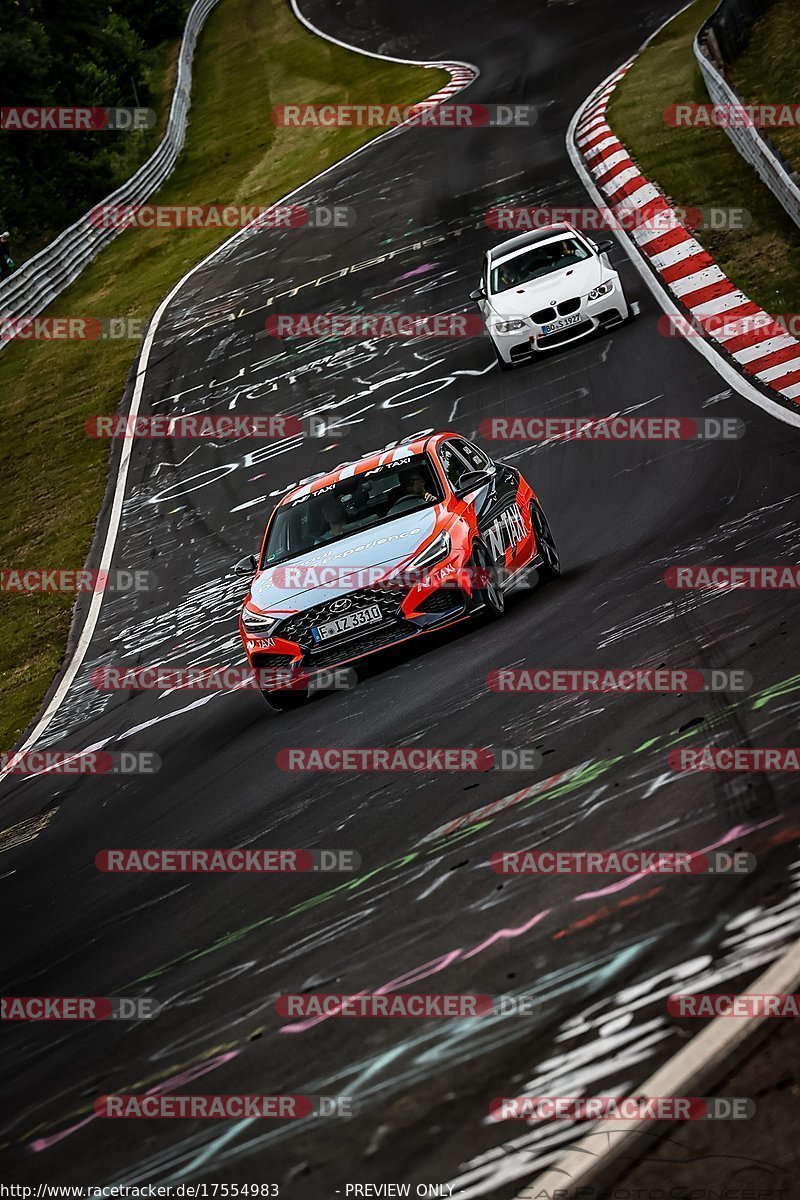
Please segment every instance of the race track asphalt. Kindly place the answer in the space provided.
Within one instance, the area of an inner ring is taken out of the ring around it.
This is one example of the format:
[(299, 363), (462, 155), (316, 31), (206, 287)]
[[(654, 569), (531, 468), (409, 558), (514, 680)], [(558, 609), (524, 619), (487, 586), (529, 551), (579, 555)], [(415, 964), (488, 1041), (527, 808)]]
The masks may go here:
[[(536, 105), (540, 118), (532, 129), (414, 129), (384, 139), (302, 191), (298, 202), (352, 205), (358, 217), (352, 228), (254, 232), (237, 240), (187, 281), (161, 320), (144, 380), (143, 412), (335, 413), (351, 422), (341, 441), (296, 437), (280, 443), (137, 442), (114, 565), (156, 573), (155, 592), (106, 598), (84, 667), (44, 739), (55, 747), (154, 750), (164, 763), (155, 777), (7, 780), (1, 791), (8, 847), (0, 860), (6, 995), (150, 995), (165, 1007), (156, 1019), (134, 1023), (3, 1025), (1, 1175), (11, 1183), (279, 1182), (284, 1196), (323, 1200), (356, 1183), (451, 1183), (460, 1197), (510, 1197), (581, 1131), (563, 1124), (502, 1126), (486, 1122), (492, 1096), (630, 1092), (696, 1030), (667, 1016), (670, 991), (740, 989), (793, 938), (800, 922), (789, 777), (670, 773), (666, 756), (672, 744), (793, 745), (800, 708), (794, 599), (781, 592), (670, 592), (661, 579), (670, 563), (797, 563), (799, 433), (744, 400), (685, 342), (659, 335), (657, 306), (620, 247), (610, 255), (640, 313), (631, 325), (502, 375), (485, 340), (280, 343), (263, 333), (271, 312), (467, 312), (483, 250), (497, 239), (482, 218), (495, 204), (578, 205), (589, 203), (564, 147), (569, 118), (588, 93), (678, 6), (673, 1), (623, 8), (610, 0), (406, 3), (304, 1), (303, 11), (320, 28), (353, 44), (401, 57), (469, 60), (482, 72), (463, 100)], [(257, 546), (273, 501), (296, 480), (421, 428), (455, 428), (472, 437), (489, 416), (627, 413), (741, 418), (747, 431), (739, 442), (483, 444), (524, 471), (543, 499), (566, 567), (561, 580), (513, 599), (502, 622), (459, 629), (367, 669), (355, 690), (319, 697), (298, 713), (272, 714), (257, 693), (99, 693), (89, 678), (98, 665), (226, 664), (242, 660), (234, 616), (246, 585), (228, 567)], [(403, 977), (407, 990), (534, 994), (542, 1004), (531, 1016), (456, 1022), (329, 1019), (303, 1031), (282, 1030), (274, 999), (283, 992), (372, 990)], [(501, 878), (486, 866), (492, 851), (528, 847), (697, 849), (721, 845), (757, 854), (754, 875), (716, 878)], [(355, 848), (364, 863), (358, 876), (108, 876), (95, 869), (94, 854), (106, 847), (208, 847), (233, 845)], [(660, 666), (741, 667), (754, 677), (750, 695), (536, 696), (490, 693), (485, 676), (498, 667)], [(321, 1093), (356, 1097), (355, 1117), (315, 1122), (111, 1121), (91, 1116), (95, 1096), (154, 1088), (212, 1093)], [(284, 746), (479, 746), (538, 747), (541, 770), (446, 776), (310, 775), (278, 771), (275, 756)], [(467, 813), (558, 774), (560, 781), (447, 837), (429, 836)]]

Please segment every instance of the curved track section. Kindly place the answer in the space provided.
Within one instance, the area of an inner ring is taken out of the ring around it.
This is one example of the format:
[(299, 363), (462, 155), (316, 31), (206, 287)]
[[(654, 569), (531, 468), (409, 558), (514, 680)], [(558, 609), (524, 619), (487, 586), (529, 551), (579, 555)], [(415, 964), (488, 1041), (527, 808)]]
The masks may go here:
[[(800, 701), (792, 658), (797, 635), (779, 594), (667, 592), (660, 579), (670, 563), (797, 561), (798, 434), (747, 403), (687, 346), (657, 335), (657, 308), (620, 250), (611, 256), (642, 311), (632, 326), (501, 376), (484, 341), (279, 344), (263, 336), (265, 316), (278, 311), (461, 311), (485, 247), (495, 240), (482, 215), (497, 203), (585, 204), (564, 143), (575, 107), (673, 8), (653, 2), (623, 25), (611, 0), (543, 4), (501, 0), (491, 14), (462, 0), (396, 5), (312, 2), (303, 9), (309, 20), (340, 40), (398, 57), (468, 59), (482, 71), (466, 100), (536, 104), (540, 119), (534, 130), (409, 130), (384, 138), (301, 191), (303, 201), (355, 206), (359, 223), (348, 231), (250, 231), (191, 275), (166, 306), (140, 386), (143, 412), (334, 412), (351, 423), (343, 444), (297, 437), (274, 443), (135, 443), (130, 461), (114, 565), (155, 570), (162, 587), (143, 602), (127, 595), (105, 600), (79, 675), (46, 732), (50, 745), (155, 750), (164, 762), (156, 778), (5, 781), (1, 899), (16, 931), (6, 994), (150, 994), (165, 1006), (158, 1019), (126, 1025), (4, 1027), (3, 1173), (19, 1182), (280, 1181), (285, 1196), (332, 1198), (349, 1182), (449, 1182), (461, 1197), (509, 1197), (580, 1135), (568, 1125), (506, 1128), (486, 1122), (488, 1100), (500, 1094), (631, 1090), (688, 1036), (665, 1014), (672, 990), (731, 990), (749, 980), (795, 936), (800, 919), (787, 781), (773, 776), (673, 777), (665, 763), (669, 748), (698, 733), (737, 745), (791, 745)], [(275, 717), (255, 694), (99, 693), (90, 672), (106, 664), (241, 662), (235, 615), (244, 587), (227, 568), (256, 545), (272, 502), (299, 478), (423, 427), (455, 427), (470, 435), (491, 415), (734, 415), (748, 424), (741, 442), (515, 445), (499, 452), (526, 471), (548, 509), (567, 569), (560, 582), (514, 600), (502, 622), (460, 632), (365, 671), (358, 687)], [(754, 876), (680, 879), (625, 877), (608, 886), (568, 877), (502, 880), (486, 867), (492, 851), (556, 843), (566, 849), (632, 846), (741, 847), (760, 857)], [(536, 745), (547, 764), (538, 775), (492, 773), (471, 777), (302, 776), (276, 770), (276, 755), (285, 745), (484, 745)], [(137, 846), (352, 846), (364, 861), (358, 877), (104, 877), (93, 864), (101, 848)], [(756, 680), (750, 696), (526, 697), (488, 692), (486, 673), (501, 666), (661, 665), (744, 667)], [(436, 992), (535, 993), (543, 1003), (534, 1017), (441, 1023), (323, 1021), (298, 1030), (274, 1011), (280, 992), (391, 990), (403, 985)], [(361, 1102), (358, 1118), (342, 1122), (112, 1122), (92, 1116), (96, 1094), (146, 1091), (349, 1093)]]

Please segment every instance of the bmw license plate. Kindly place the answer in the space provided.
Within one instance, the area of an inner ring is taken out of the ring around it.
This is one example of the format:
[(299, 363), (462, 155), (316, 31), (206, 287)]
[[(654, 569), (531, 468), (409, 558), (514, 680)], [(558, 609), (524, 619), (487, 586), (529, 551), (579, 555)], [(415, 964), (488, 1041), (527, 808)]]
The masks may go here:
[(557, 320), (541, 327), (542, 336), (559, 330), (579, 323), (582, 319), (581, 314), (580, 313)]
[(327, 640), (349, 631), (382, 622), (383, 615), (379, 605), (373, 605), (367, 608), (361, 609), (324, 623), (317, 627), (312, 627), (311, 632), (316, 642)]

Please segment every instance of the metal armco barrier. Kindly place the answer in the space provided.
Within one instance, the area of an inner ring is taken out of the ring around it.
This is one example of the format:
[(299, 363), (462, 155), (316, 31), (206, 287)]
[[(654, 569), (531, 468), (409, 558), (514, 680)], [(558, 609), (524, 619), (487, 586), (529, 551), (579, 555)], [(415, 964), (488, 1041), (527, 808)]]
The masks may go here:
[[(122, 231), (115, 228), (101, 228), (86, 214), (25, 263), (0, 285), (0, 322), (37, 315), (74, 280), (103, 247)], [(196, 0), (188, 15), (179, 54), (177, 79), (166, 130), (163, 139), (154, 153), (131, 178), (98, 204), (110, 205), (141, 204), (161, 186), (171, 173), (184, 144), (190, 99), (192, 62), (198, 36), (208, 16), (220, 0)], [(0, 349), (12, 336), (0, 332)]]
[[(697, 34), (693, 49), (713, 104), (740, 107), (746, 103), (724, 79), (720, 69), (737, 57), (745, 47), (754, 23), (769, 7), (769, 0), (723, 0)], [(723, 128), (739, 153), (754, 169), (793, 221), (800, 227), (800, 187), (793, 176), (793, 167), (783, 157), (769, 138), (755, 125), (724, 124)]]

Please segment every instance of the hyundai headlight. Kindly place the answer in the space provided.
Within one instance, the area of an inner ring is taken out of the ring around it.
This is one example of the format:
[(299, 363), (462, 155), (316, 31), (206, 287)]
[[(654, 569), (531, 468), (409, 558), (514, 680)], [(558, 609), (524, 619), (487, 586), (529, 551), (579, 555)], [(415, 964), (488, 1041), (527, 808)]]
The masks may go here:
[(612, 292), (614, 288), (614, 281), (609, 281), (599, 285), (588, 294), (588, 299), (591, 301), (596, 300)]
[(505, 321), (496, 321), (494, 327), (497, 332), (503, 334), (513, 332), (525, 328), (526, 322), (522, 319), (516, 319)]
[(405, 571), (423, 570), (434, 565), (451, 554), (451, 540), (448, 533), (444, 532), (434, 539), (432, 543), (407, 564)]
[(265, 636), (270, 634), (279, 623), (281, 618), (277, 618), (266, 614), (257, 613), (245, 607), (242, 611), (242, 622), (244, 627), (248, 632), (257, 633)]

